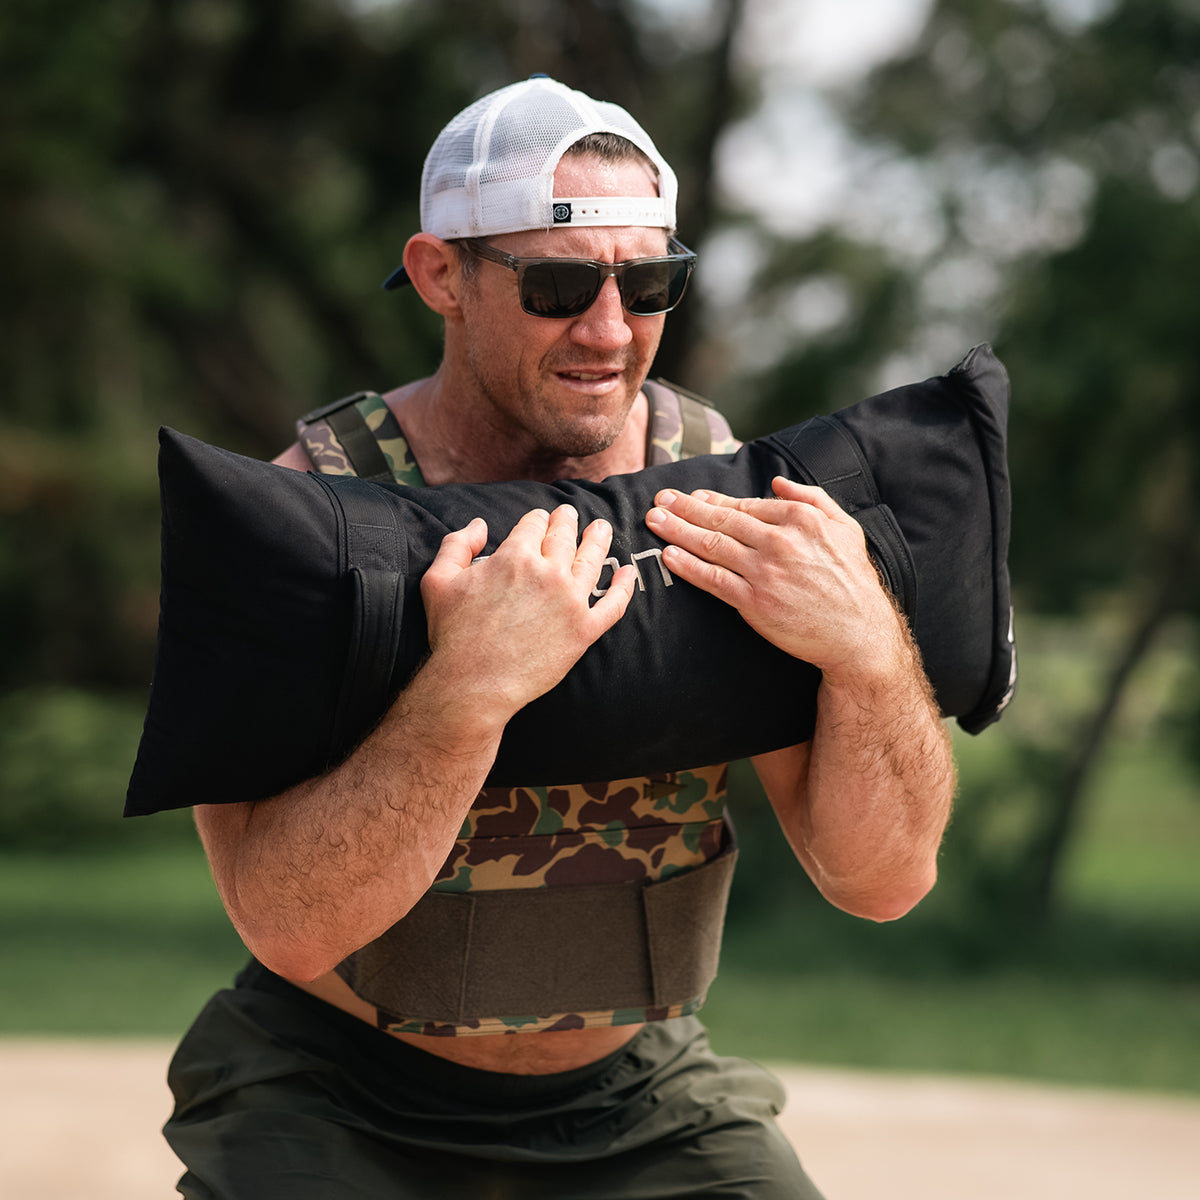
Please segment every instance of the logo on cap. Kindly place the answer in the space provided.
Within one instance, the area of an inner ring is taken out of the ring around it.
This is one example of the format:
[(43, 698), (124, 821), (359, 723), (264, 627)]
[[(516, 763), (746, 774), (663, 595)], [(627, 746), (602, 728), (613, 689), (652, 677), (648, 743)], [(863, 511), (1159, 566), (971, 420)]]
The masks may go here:
[(572, 218), (572, 207), (570, 203), (555, 203), (553, 206), (553, 220), (555, 224), (564, 223), (570, 223)]

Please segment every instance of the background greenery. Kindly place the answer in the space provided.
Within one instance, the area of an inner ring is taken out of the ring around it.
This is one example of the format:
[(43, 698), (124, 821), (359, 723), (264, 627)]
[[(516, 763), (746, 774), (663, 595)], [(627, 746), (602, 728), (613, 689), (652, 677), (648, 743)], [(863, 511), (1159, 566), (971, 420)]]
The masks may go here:
[[(1195, 1090), (1199, 1085), (1200, 644), (1197, 640), (1200, 260), (1200, 10), (1192, 0), (936, 0), (918, 33), (867, 76), (820, 87), (771, 66), (761, 30), (784, 30), (796, 10), (780, 0), (656, 0), (356, 3), (321, 0), (14, 0), (0, 8), (0, 415), (0, 953), (0, 1031), (174, 1033), (241, 955), (214, 898), (185, 813), (123, 824), (118, 817), (150, 679), (157, 600), (156, 426), (166, 423), (249, 454), (271, 455), (290, 439), (295, 416), (339, 394), (426, 374), (438, 360), (438, 331), (412, 297), (385, 296), (378, 287), (416, 225), (415, 192), (425, 148), (447, 117), (480, 93), (538, 69), (625, 104), (645, 120), (682, 178), (681, 233), (710, 266), (669, 326), (656, 370), (715, 398), (745, 437), (952, 365), (972, 343), (991, 340), (1013, 375), (1014, 575), (1023, 684), (1001, 725), (960, 745), (963, 782), (937, 891), (907, 920), (881, 928), (854, 921), (818, 902), (776, 835), (753, 784), (740, 769), (736, 808), (744, 846), (722, 975), (707, 1011), (719, 1045), (760, 1055), (883, 1066), (1002, 1071)], [(816, 104), (841, 133), (842, 200), (806, 223), (749, 200), (769, 182), (748, 145), (769, 146), (780, 175), (804, 151), (795, 106)]]

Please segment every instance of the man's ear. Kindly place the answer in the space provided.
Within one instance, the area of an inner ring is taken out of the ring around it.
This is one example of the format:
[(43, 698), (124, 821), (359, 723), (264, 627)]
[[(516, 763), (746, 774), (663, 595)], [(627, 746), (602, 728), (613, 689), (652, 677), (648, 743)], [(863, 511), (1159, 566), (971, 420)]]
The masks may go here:
[(461, 267), (458, 251), (452, 244), (433, 235), (421, 232), (412, 236), (405, 246), (403, 262), (410, 281), (426, 305), (445, 319), (454, 319), (460, 315)]

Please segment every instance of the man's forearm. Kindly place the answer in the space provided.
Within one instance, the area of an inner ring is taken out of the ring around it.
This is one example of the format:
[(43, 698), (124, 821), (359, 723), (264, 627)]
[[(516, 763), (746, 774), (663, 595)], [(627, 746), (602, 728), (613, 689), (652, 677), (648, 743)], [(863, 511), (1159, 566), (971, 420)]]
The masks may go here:
[(822, 893), (833, 903), (853, 913), (880, 921), (902, 916), (928, 892), (935, 882), (937, 853), (950, 812), (956, 782), (949, 736), (939, 717), (913, 643), (897, 621), (892, 669), (825, 677), (820, 688), (816, 729), (811, 747), (805, 801), (793, 815), (789, 836), (802, 842), (809, 870)]

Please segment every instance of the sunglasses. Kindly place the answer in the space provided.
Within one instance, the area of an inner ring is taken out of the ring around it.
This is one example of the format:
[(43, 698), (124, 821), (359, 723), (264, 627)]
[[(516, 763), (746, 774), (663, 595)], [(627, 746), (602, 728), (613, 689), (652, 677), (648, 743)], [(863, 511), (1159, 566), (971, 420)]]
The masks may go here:
[(622, 305), (631, 314), (642, 316), (656, 315), (673, 309), (681, 300), (696, 261), (696, 254), (672, 237), (667, 247), (673, 252), (663, 256), (634, 259), (614, 263), (572, 258), (519, 257), (508, 254), (477, 239), (461, 239), (460, 244), (476, 257), (516, 271), (521, 305), (526, 314), (559, 319), (577, 317), (587, 310), (596, 299), (606, 279), (611, 277), (616, 280)]

